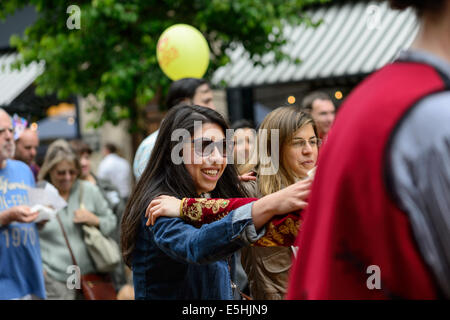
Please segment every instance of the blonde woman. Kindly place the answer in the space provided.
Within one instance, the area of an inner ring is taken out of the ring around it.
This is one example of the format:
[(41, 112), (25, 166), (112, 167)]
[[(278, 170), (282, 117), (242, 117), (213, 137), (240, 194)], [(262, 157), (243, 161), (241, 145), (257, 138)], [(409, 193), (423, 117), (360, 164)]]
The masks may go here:
[[(259, 155), (260, 161), (257, 172), (257, 181), (246, 182), (251, 196), (259, 198), (280, 190), (300, 180), (307, 179), (309, 174), (315, 167), (318, 155), (318, 150), (320, 142), (315, 124), (309, 115), (299, 111), (294, 107), (280, 107), (268, 114), (261, 125), (259, 132), (260, 150)], [(242, 253), (242, 264), (248, 276), (251, 293), (254, 299), (262, 299), (279, 300), (284, 298), (287, 288), (288, 274), (291, 264), (293, 251), (290, 246), (279, 246), (277, 238), (282, 231), (276, 228), (272, 221), (266, 225), (266, 234), (270, 235), (269, 239), (265, 239), (264, 246), (254, 246), (243, 248)], [(296, 231), (300, 226), (301, 220), (292, 222)]]
[(69, 289), (66, 284), (68, 275), (67, 270), (68, 266), (73, 265), (73, 260), (62, 231), (61, 225), (63, 226), (80, 271), (81, 275), (97, 272), (93, 261), (90, 256), (83, 238), (82, 224), (98, 227), (105, 236), (109, 236), (116, 226), (117, 220), (97, 186), (79, 179), (80, 171), (80, 165), (77, 157), (71, 149), (67, 141), (60, 139), (50, 144), (45, 156), (38, 178), (40, 183), (51, 183), (57, 190), (60, 196), (67, 202), (67, 206), (57, 212), (61, 223), (60, 225), (57, 219), (50, 219), (39, 232), (47, 299), (54, 300), (67, 300), (84, 299), (78, 290)]

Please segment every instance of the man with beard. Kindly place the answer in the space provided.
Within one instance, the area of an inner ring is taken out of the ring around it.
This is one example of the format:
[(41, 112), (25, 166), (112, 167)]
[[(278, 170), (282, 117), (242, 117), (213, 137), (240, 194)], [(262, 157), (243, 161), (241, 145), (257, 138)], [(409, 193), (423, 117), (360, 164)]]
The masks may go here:
[(45, 293), (43, 273), (38, 233), (36, 225), (33, 221), (37, 218), (39, 212), (33, 212), (28, 205), (28, 188), (35, 185), (34, 177), (30, 169), (25, 163), (12, 159), (15, 149), (11, 116), (4, 110), (0, 108), (0, 299), (45, 299)]

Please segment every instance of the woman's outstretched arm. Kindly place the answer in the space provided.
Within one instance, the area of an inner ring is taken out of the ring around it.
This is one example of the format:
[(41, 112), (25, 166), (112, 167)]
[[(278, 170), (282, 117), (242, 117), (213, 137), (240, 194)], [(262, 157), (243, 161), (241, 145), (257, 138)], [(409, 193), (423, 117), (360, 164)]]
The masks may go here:
[(299, 185), (294, 185), (245, 205), (233, 211), (222, 219), (196, 228), (179, 219), (173, 219), (162, 217), (153, 225), (148, 228), (156, 245), (168, 255), (177, 260), (196, 264), (209, 263), (228, 256), (242, 247), (253, 243), (263, 236), (265, 231), (264, 226), (274, 215), (281, 215), (286, 213), (300, 210), (306, 206), (306, 202), (302, 200), (304, 196), (299, 190), (303, 189)]
[[(208, 199), (204, 198), (185, 198), (181, 200), (174, 197), (166, 196), (160, 196), (151, 202), (146, 211), (147, 225), (153, 224), (157, 217), (163, 216), (170, 217), (181, 217), (188, 223), (196, 227), (200, 227), (205, 224), (220, 220), (234, 210), (248, 203), (257, 201), (257, 198)], [(289, 246), (293, 245), (301, 223), (301, 216), (299, 212), (292, 212), (284, 215), (273, 216), (266, 225), (266, 233), (253, 245), (260, 246)], [(289, 193), (294, 194), (298, 191), (305, 201), (310, 182), (306, 181), (295, 185), (289, 189), (282, 192), (281, 195)], [(257, 204), (267, 206), (266, 199), (264, 199)], [(269, 198), (270, 202), (280, 195), (275, 194)], [(280, 200), (285, 200), (290, 201), (289, 197)], [(257, 212), (255, 217), (259, 218)]]

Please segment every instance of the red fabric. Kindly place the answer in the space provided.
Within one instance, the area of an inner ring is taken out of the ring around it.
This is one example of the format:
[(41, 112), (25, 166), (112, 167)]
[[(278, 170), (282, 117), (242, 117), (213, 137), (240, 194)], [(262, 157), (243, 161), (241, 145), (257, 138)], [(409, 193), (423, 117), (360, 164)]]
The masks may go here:
[[(385, 67), (368, 78), (348, 97), (341, 108), (319, 156), (318, 165), (301, 232), (297, 240), (299, 250), (291, 271), (287, 299), (386, 299), (390, 298), (429, 299), (436, 298), (437, 290), (431, 274), (419, 252), (406, 214), (400, 210), (390, 198), (383, 179), (385, 158), (384, 152), (394, 128), (405, 114), (420, 98), (445, 87), (436, 70), (424, 64), (398, 62)], [(373, 271), (366, 271), (371, 264), (380, 267), (381, 289), (368, 290), (367, 282)]]
[(253, 244), (255, 246), (269, 247), (276, 246), (291, 246), (295, 244), (295, 241), (301, 226), (302, 221), (300, 213), (291, 213), (284, 215), (276, 216), (269, 221), (265, 226), (266, 228), (266, 234)]
[[(203, 224), (209, 223), (221, 219), (230, 212), (244, 205), (259, 199), (256, 198), (233, 198), (229, 199), (209, 198), (187, 198), (183, 200), (182, 209), (183, 218), (189, 223), (199, 228)], [(266, 234), (253, 245), (257, 246), (289, 246), (293, 245), (297, 236), (299, 228), (301, 224), (301, 214), (296, 212), (284, 215), (276, 216), (266, 224)]]
[(234, 198), (230, 199), (210, 198), (185, 198), (183, 201), (182, 212), (184, 219), (190, 223), (198, 227), (199, 226), (219, 220), (225, 216), (230, 212), (244, 205), (252, 202), (258, 200), (257, 198)]

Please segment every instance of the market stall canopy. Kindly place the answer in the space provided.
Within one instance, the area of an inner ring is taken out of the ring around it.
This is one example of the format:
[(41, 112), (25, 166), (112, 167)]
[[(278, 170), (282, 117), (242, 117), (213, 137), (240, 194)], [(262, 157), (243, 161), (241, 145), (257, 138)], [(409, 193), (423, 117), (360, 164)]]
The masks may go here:
[(44, 70), (44, 62), (38, 63), (34, 62), (29, 65), (18, 70), (11, 70), (10, 65), (18, 58), (18, 53), (5, 53), (0, 55), (0, 106), (7, 106), (27, 88), (31, 85), (34, 81)]
[(38, 134), (40, 140), (50, 140), (62, 138), (63, 139), (73, 139), (77, 137), (77, 127), (74, 115), (67, 113), (61, 115), (49, 117), (46, 118), (37, 122), (38, 126), (37, 128)]
[[(244, 87), (282, 83), (366, 75), (378, 69), (393, 59), (400, 50), (409, 47), (418, 31), (418, 25), (416, 17), (412, 10), (400, 11), (390, 9), (387, 2), (371, 1), (349, 2), (351, 1), (308, 9), (307, 13), (314, 22), (322, 19), (323, 23), (316, 28), (301, 25), (296, 27), (286, 26), (283, 31), (289, 41), (282, 49), (291, 56), (302, 60), (300, 64), (284, 61), (276, 65), (254, 66), (242, 45), (238, 45), (236, 49), (228, 52), (231, 62), (217, 70), (212, 77), (212, 84), (221, 85), (224, 81), (228, 87)], [(263, 62), (272, 59), (270, 53), (263, 57)]]

